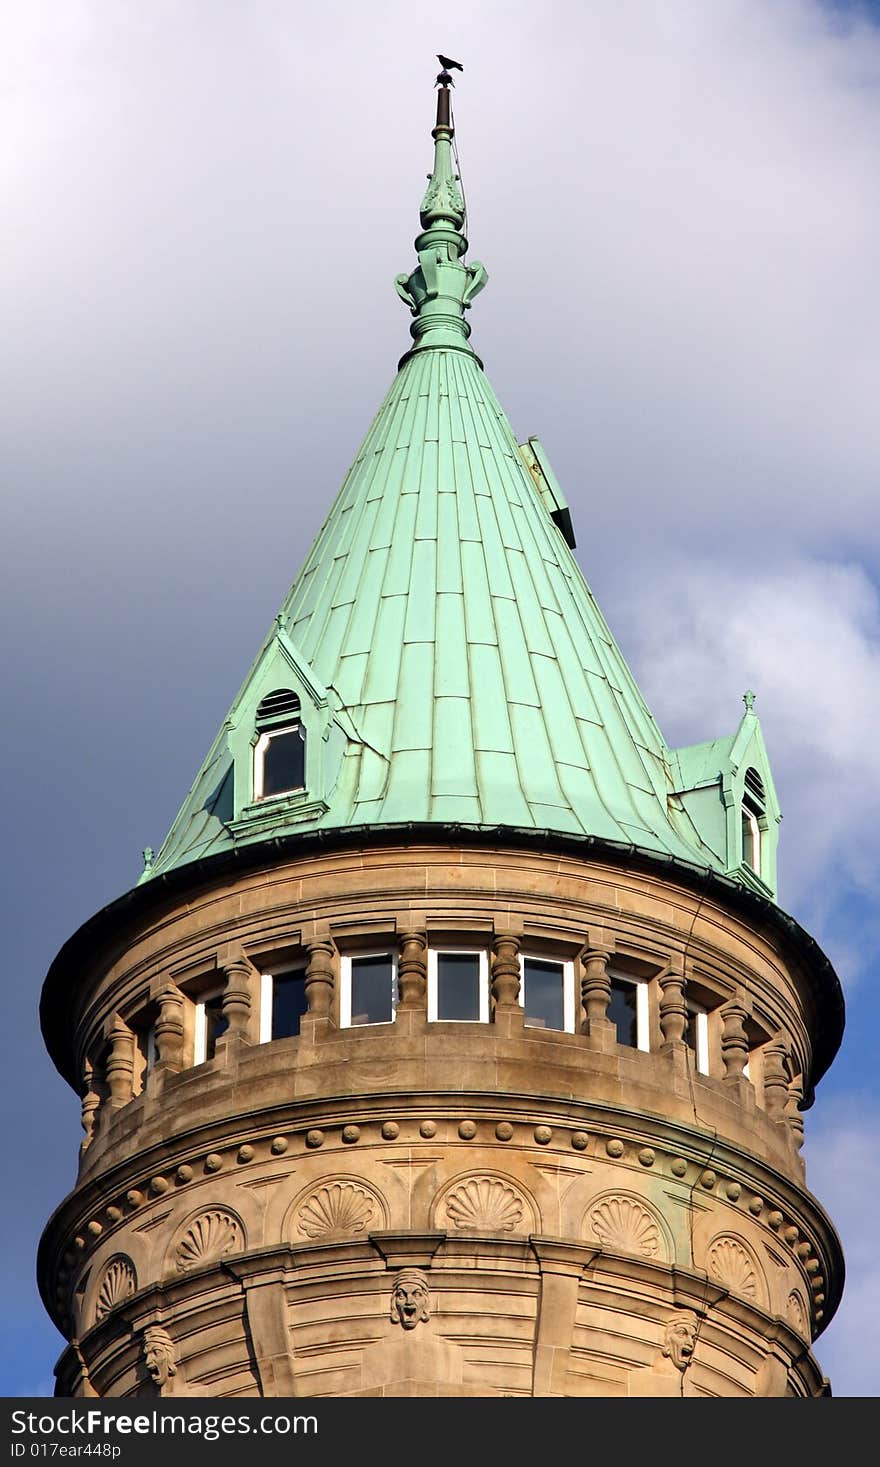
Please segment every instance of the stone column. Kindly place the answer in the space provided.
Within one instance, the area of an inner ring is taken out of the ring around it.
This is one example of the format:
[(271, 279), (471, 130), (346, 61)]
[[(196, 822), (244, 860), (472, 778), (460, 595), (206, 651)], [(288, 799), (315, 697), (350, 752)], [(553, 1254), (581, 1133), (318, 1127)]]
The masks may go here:
[(799, 1153), (804, 1145), (804, 1121), (801, 1107), (804, 1091), (802, 1075), (794, 1076), (788, 1086), (788, 1097), (785, 1108), (785, 1116), (791, 1135), (795, 1151)]
[(789, 1082), (787, 1066), (788, 1044), (784, 1035), (780, 1033), (764, 1048), (764, 1102), (767, 1115), (776, 1122), (785, 1123), (786, 1119), (785, 1109), (789, 1098), (788, 1088)]
[(685, 1000), (685, 981), (683, 973), (677, 966), (672, 964), (661, 974), (658, 981), (661, 991), (659, 1021), (663, 1040), (661, 1050), (666, 1050), (675, 1046), (683, 1046), (687, 1026), (688, 1012)]
[(159, 1011), (154, 1027), (156, 1046), (156, 1068), (160, 1067), (170, 1073), (178, 1073), (183, 1067), (184, 1031), (184, 995), (173, 983), (169, 982), (157, 993), (156, 1000)]
[(227, 950), (220, 960), (220, 965), (225, 981), (222, 997), (222, 1012), (228, 1026), (222, 1038), (226, 1043), (233, 1042), (250, 1043), (250, 1037), (248, 1031), (254, 1000), (257, 976), (256, 971), (239, 945)]
[(492, 995), (496, 1012), (500, 1009), (517, 1009), (520, 989), (520, 958), (521, 940), (518, 935), (511, 933), (499, 933), (493, 938), (491, 968), (491, 981)]
[(134, 1056), (135, 1035), (118, 1014), (113, 1017), (106, 1032), (109, 1043), (109, 1051), (105, 1064), (106, 1080), (109, 1092), (109, 1108), (114, 1109), (121, 1108), (133, 1098)]
[(401, 1008), (425, 1010), (427, 1002), (427, 940), (425, 934), (417, 931), (407, 931), (400, 936), (398, 955), (399, 1012)]
[(611, 985), (607, 967), (612, 953), (606, 948), (592, 947), (584, 950), (581, 956), (583, 972), (581, 982), (581, 996), (584, 1013), (583, 1032), (589, 1040), (591, 1048), (609, 1051), (616, 1046), (616, 1034), (614, 1025), (607, 1015), (611, 994)]
[(83, 1064), (81, 1116), (81, 1124), (85, 1135), (80, 1145), (80, 1156), (85, 1153), (92, 1141), (96, 1123), (98, 1109), (101, 1102), (100, 1094), (94, 1087), (94, 1075), (93, 1066), (87, 1058)]
[(518, 934), (508, 931), (496, 933), (493, 939), (491, 961), (491, 993), (493, 1004), (492, 1017), (498, 1031), (513, 1037), (521, 1034), (524, 1027), (524, 1012), (518, 1001), (520, 990), (520, 961), (521, 939)]
[(327, 1020), (330, 1015), (334, 991), (333, 944), (329, 936), (319, 936), (306, 945), (307, 961), (305, 976), (305, 994), (308, 1007), (307, 1016), (311, 1019)]
[(723, 1081), (728, 1090), (744, 1104), (754, 1104), (754, 1087), (744, 1073), (749, 1053), (748, 1037), (745, 1028), (745, 1022), (748, 1012), (741, 997), (738, 993), (721, 1010), (722, 1031), (721, 1038), (722, 1061), (724, 1070)]
[(659, 1021), (662, 1037), (660, 1051), (671, 1064), (675, 1084), (683, 1088), (690, 1085), (687, 1045), (684, 1038), (687, 1026), (688, 1012), (685, 1000), (685, 977), (675, 958), (658, 978), (661, 993), (659, 1007)]
[(725, 1083), (735, 1084), (743, 1078), (743, 1073), (748, 1060), (748, 1040), (744, 1025), (747, 1012), (744, 1006), (738, 1000), (734, 999), (724, 1005), (721, 1012), (722, 1024), (721, 1046)]

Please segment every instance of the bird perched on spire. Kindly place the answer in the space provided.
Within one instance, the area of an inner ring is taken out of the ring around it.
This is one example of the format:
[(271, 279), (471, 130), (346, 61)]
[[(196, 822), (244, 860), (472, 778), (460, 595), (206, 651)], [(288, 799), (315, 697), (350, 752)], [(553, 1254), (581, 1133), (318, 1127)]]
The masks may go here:
[(463, 72), (463, 66), (459, 63), (438, 53), (438, 59), (443, 69), (437, 78), (437, 85), (445, 88), (455, 86), (449, 70), (453, 68)]

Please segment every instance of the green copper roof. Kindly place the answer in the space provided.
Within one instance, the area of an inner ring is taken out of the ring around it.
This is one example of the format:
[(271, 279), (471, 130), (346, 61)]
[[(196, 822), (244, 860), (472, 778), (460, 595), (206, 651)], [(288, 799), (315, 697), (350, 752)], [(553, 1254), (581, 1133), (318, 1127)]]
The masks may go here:
[[(748, 709), (739, 736), (678, 754), (668, 749), (574, 559), (568, 508), (538, 439), (520, 446), (467, 339), (466, 309), (487, 278), (483, 266), (465, 263), (464, 207), (451, 166), (448, 93), (441, 87), (435, 139), (435, 168), (422, 206), (417, 268), (395, 284), (413, 314), (413, 346), (404, 359), (322, 528), (162, 848), (141, 879), (240, 844), (317, 828), (415, 822), (524, 827), (595, 835), (731, 873), (741, 865), (736, 819), (724, 791), (741, 802), (746, 753), (773, 794), (756, 715)], [(258, 708), (265, 695), (285, 687), (297, 695), (306, 750), (303, 787), (278, 798), (256, 799), (253, 782)], [(773, 795), (768, 841), (779, 817)], [(738, 738), (738, 766), (729, 760)]]

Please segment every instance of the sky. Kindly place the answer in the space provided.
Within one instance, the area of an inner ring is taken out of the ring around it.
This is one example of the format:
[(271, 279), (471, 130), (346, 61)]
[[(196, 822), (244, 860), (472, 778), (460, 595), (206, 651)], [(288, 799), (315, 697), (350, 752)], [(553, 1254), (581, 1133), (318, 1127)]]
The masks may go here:
[(75, 1177), (80, 1107), (43, 1052), (36, 1013), (40, 984), (57, 949), (85, 919), (137, 881), (144, 845), (159, 846), (392, 378), (410, 337), (392, 278), (410, 268), (429, 151), (437, 49), (464, 62), (453, 99), (472, 250), (491, 277), (471, 312), (472, 340), (519, 438), (540, 436), (571, 505), (580, 563), (671, 746), (732, 732), (746, 687), (754, 688), (781, 802), (780, 901), (827, 950), (847, 993), (848, 1034), (806, 1120), (807, 1181), (839, 1227), (849, 1267), (843, 1306), (815, 1348), (837, 1396), (880, 1394), (876, 1344), (880, 1273), (872, 1228), (880, 1193), (875, 990), (879, 926), (880, 771), (872, 737), (880, 719), (880, 297), (875, 280), (880, 248), (880, 5), (812, 0), (448, 0), (441, 18), (395, 0), (376, 6), (320, 0), (0, 0), (3, 394), (0, 403), (0, 655), (6, 706), (0, 729), (7, 839), (3, 865), (5, 1158), (18, 1200), (6, 1216), (0, 1394), (49, 1394), (62, 1340), (44, 1314), (33, 1281), (37, 1235)]

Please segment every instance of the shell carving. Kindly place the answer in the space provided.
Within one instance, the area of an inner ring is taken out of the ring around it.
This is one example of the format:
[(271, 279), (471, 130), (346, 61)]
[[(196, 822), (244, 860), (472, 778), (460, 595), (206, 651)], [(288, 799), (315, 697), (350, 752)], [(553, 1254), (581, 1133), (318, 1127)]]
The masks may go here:
[(473, 1177), (456, 1186), (446, 1197), (444, 1206), (447, 1223), (458, 1231), (471, 1230), (491, 1232), (514, 1232), (521, 1224), (525, 1210), (524, 1201), (512, 1186), (496, 1178), (488, 1177)]
[(787, 1317), (792, 1326), (800, 1336), (809, 1340), (810, 1334), (806, 1307), (798, 1291), (793, 1291), (789, 1294), (787, 1308)]
[(111, 1259), (105, 1271), (98, 1290), (95, 1309), (95, 1319), (97, 1323), (136, 1291), (137, 1283), (135, 1270), (130, 1260), (123, 1255), (118, 1255)]
[(754, 1301), (758, 1300), (759, 1290), (758, 1280), (754, 1265), (747, 1251), (735, 1239), (725, 1238), (715, 1242), (710, 1249), (708, 1255), (708, 1270), (713, 1277), (733, 1293)]
[(353, 1236), (363, 1233), (371, 1222), (376, 1211), (375, 1201), (364, 1189), (352, 1183), (335, 1182), (322, 1187), (307, 1200), (299, 1210), (296, 1220), (295, 1231), (312, 1239), (338, 1234)]
[(604, 1200), (594, 1206), (589, 1215), (590, 1226), (604, 1247), (649, 1258), (658, 1258), (661, 1254), (661, 1240), (657, 1223), (647, 1209), (635, 1201), (624, 1197), (612, 1197)]
[(240, 1224), (233, 1214), (217, 1209), (203, 1213), (190, 1224), (177, 1245), (174, 1256), (177, 1269), (182, 1272), (221, 1258), (243, 1248), (243, 1232)]

